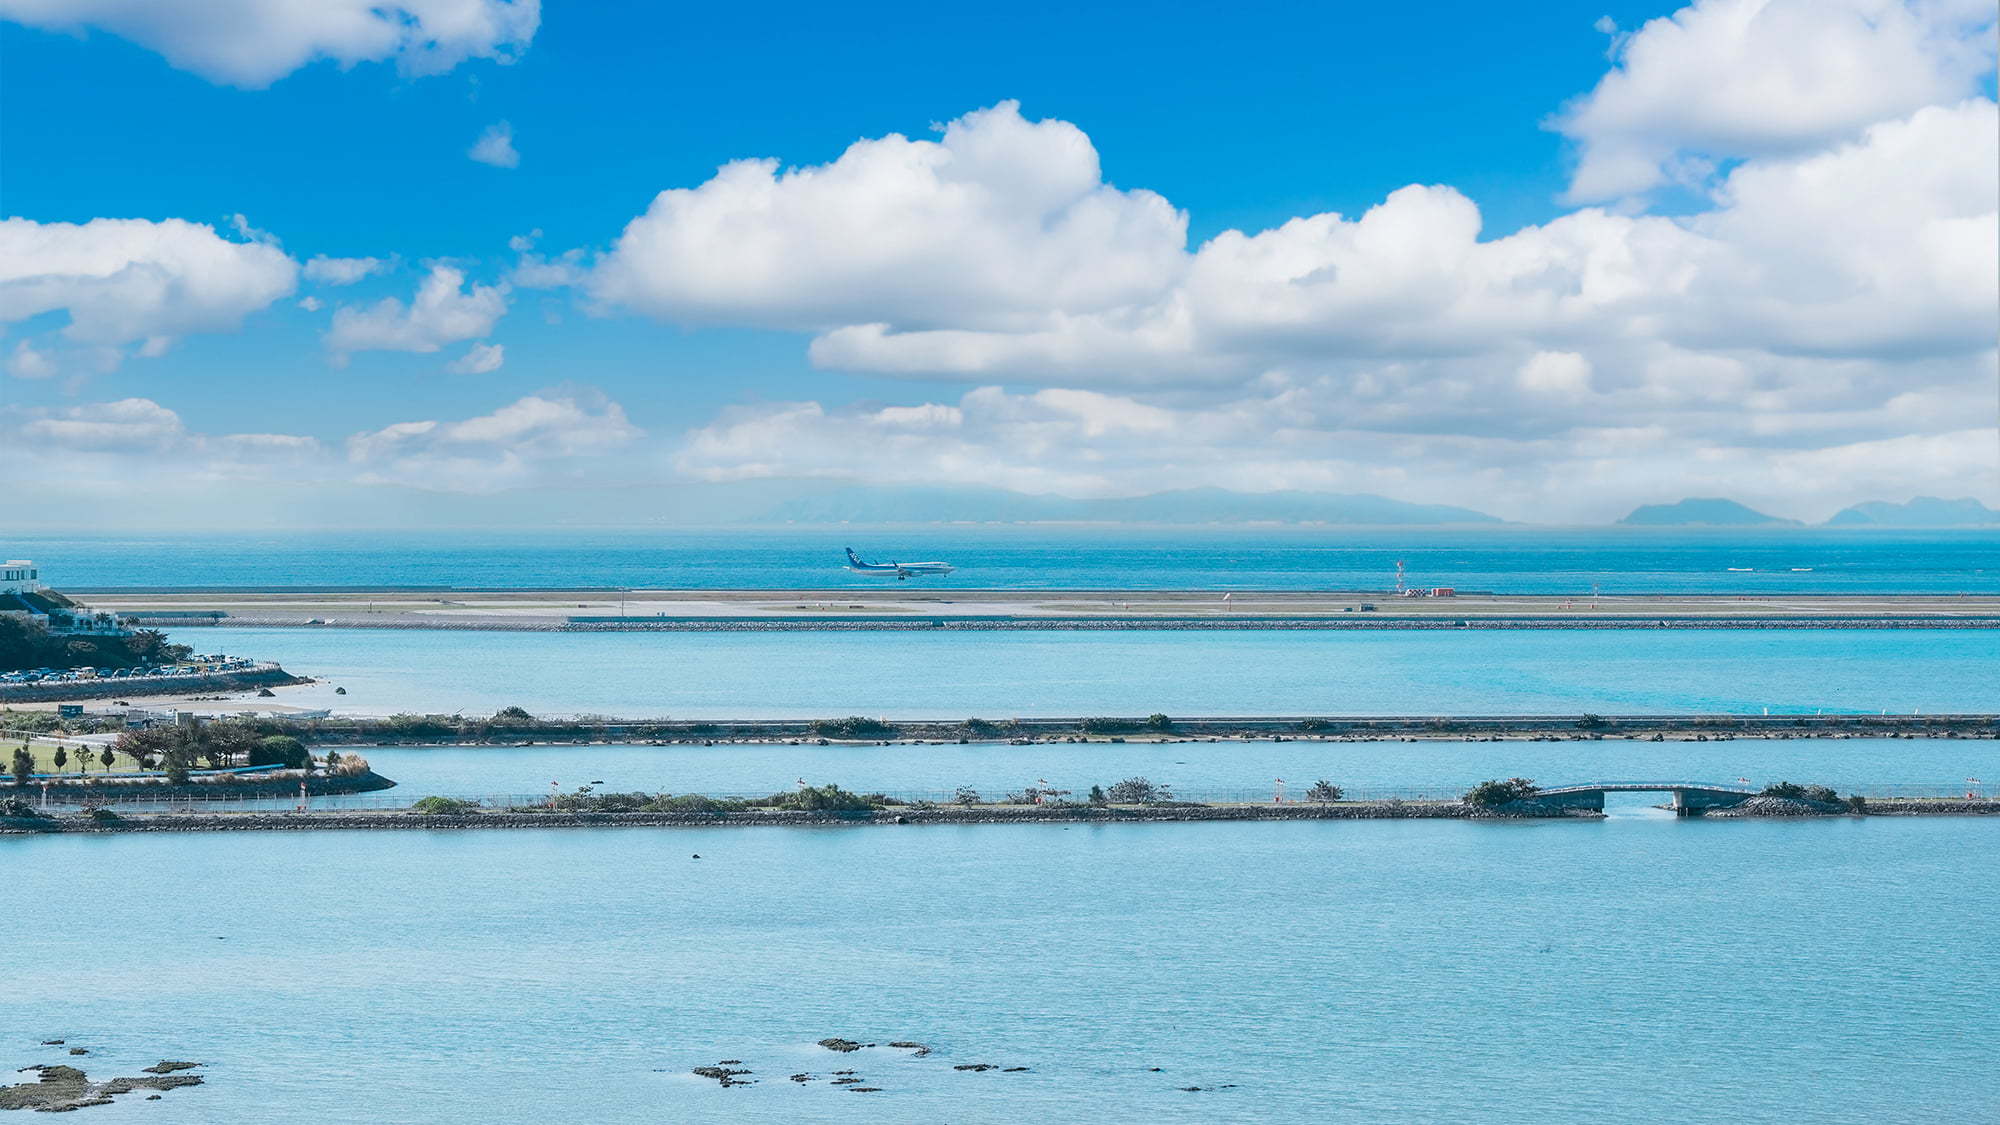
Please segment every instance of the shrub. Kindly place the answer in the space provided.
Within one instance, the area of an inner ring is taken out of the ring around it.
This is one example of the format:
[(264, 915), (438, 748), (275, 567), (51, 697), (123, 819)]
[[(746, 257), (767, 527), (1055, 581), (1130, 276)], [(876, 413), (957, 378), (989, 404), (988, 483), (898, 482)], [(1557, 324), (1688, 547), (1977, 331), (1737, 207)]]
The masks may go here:
[(810, 726), (811, 732), (819, 736), (846, 738), (879, 737), (896, 734), (896, 727), (875, 719), (861, 716), (850, 716), (845, 718), (813, 720)]
[(1801, 795), (1805, 800), (1831, 804), (1840, 803), (1841, 799), (1835, 790), (1829, 787), (1821, 785), (1810, 785), (1803, 788)]
[(1109, 799), (1101, 786), (1093, 784), (1090, 789), (1088, 797), (1089, 804), (1095, 807), (1103, 807), (1109, 804)]
[(975, 717), (966, 719), (961, 725), (963, 729), (969, 733), (985, 735), (997, 732), (997, 726), (991, 721)]
[(1108, 802), (1114, 804), (1150, 804), (1171, 801), (1173, 797), (1168, 786), (1155, 784), (1142, 777), (1132, 777), (1114, 784), (1105, 794)]
[(720, 800), (697, 794), (670, 795), (662, 794), (649, 801), (644, 811), (683, 813), (719, 813), (743, 811), (746, 807), (745, 802)]
[(1464, 803), (1480, 807), (1490, 808), (1533, 797), (1540, 792), (1538, 786), (1530, 779), (1516, 777), (1504, 780), (1490, 780), (1479, 783), (1466, 792), (1463, 797)]
[(1768, 784), (1762, 791), (1763, 796), (1788, 799), (1801, 799), (1805, 793), (1805, 787), (1786, 781)]
[(1338, 802), (1344, 798), (1344, 790), (1339, 786), (1335, 785), (1324, 779), (1319, 779), (1307, 790), (1306, 799), (1311, 802), (1322, 804)]
[(304, 769), (310, 764), (310, 754), (298, 739), (289, 735), (269, 735), (257, 742), (256, 764), (278, 764), (287, 769)]
[(819, 787), (806, 786), (794, 793), (783, 794), (781, 807), (788, 807), (803, 811), (858, 812), (872, 811), (877, 806), (870, 798), (844, 790), (834, 783)]
[(533, 721), (534, 716), (520, 706), (512, 705), (497, 710), (492, 717), (494, 721), (505, 722), (524, 722)]
[(410, 807), (410, 812), (422, 815), (464, 815), (476, 812), (479, 808), (474, 802), (441, 796), (432, 795), (416, 800)]
[(958, 786), (954, 794), (953, 803), (958, 805), (965, 806), (977, 805), (982, 803), (982, 796), (975, 790), (966, 786)]
[(1160, 732), (1173, 730), (1173, 721), (1166, 715), (1162, 713), (1154, 713), (1148, 716), (1145, 724), (1148, 729)]
[(1298, 729), (1303, 732), (1311, 733), (1331, 729), (1332, 724), (1325, 719), (1317, 718), (1308, 718), (1298, 723)]
[(1576, 728), (1584, 730), (1597, 730), (1605, 728), (1609, 724), (1603, 716), (1592, 713), (1585, 713), (1576, 722)]
[(31, 818), (44, 818), (44, 814), (27, 801), (17, 797), (0, 799), (0, 817)]
[(1868, 810), (1866, 798), (1858, 794), (1850, 794), (1846, 799), (1846, 803), (1851, 812), (1865, 814)]
[(1085, 734), (1113, 734), (1130, 733), (1141, 729), (1141, 725), (1133, 720), (1108, 717), (1088, 717), (1080, 720), (1078, 729)]

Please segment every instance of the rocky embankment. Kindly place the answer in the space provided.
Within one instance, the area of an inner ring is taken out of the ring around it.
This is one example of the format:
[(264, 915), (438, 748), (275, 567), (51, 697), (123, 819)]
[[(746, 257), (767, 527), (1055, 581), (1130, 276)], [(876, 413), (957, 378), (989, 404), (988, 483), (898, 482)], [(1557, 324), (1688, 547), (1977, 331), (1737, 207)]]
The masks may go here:
[[(897, 807), (862, 813), (759, 810), (736, 812), (587, 812), (504, 810), (429, 815), (403, 810), (276, 812), (136, 813), (110, 816), (0, 817), (0, 833), (78, 833), (333, 830), (455, 830), (624, 827), (882, 826), (940, 824), (1088, 824), (1410, 819), (1597, 819), (1601, 813), (1572, 810), (1543, 813), (1483, 809), (1454, 801), (1389, 801), (1327, 804), (1130, 806), (1126, 807), (962, 806), (927, 808)], [(1870, 802), (1867, 815), (2000, 815), (2000, 799), (1925, 798)], [(1857, 815), (1847, 808), (1776, 798), (1758, 798), (1734, 809), (1706, 813), (1708, 817), (1749, 817)]]
[(81, 701), (157, 695), (232, 692), (309, 683), (310, 679), (293, 675), (274, 662), (243, 670), (200, 675), (154, 676), (92, 679), (0, 685), (0, 704), (11, 703)]

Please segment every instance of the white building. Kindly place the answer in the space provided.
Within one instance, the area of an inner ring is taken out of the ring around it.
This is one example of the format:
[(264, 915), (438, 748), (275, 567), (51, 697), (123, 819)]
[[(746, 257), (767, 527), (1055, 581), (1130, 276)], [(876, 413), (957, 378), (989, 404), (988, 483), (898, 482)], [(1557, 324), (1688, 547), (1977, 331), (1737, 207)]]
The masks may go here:
[(0, 564), (0, 594), (40, 592), (44, 587), (38, 579), (38, 570), (31, 560), (10, 560)]

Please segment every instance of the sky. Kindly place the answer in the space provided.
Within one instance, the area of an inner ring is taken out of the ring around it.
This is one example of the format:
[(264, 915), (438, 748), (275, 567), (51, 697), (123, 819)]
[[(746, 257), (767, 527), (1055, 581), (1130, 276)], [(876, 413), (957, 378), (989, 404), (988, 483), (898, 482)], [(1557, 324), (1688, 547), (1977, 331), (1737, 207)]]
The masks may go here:
[(618, 4), (520, 0), (0, 0), (0, 438), (13, 480), (80, 514), (117, 500), (223, 526), (273, 503), (335, 522), (408, 502), (520, 495), (520, 519), (559, 516), (566, 496), (847, 481), (1106, 497), (1197, 487), (1377, 494), (1538, 522), (1604, 522), (1639, 504), (1718, 494), (1807, 520), (1860, 500), (1972, 496), (2000, 505), (2000, 156), (1993, 6), (1983, 0), (1717, 0), (1672, 4), (1117, 4), (992, 7)]

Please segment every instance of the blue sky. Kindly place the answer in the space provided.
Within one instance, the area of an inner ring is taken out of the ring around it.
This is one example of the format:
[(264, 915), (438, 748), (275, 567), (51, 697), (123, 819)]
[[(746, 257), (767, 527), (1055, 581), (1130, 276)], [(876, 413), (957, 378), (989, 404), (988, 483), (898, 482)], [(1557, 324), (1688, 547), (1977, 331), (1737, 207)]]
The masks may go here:
[[(216, 496), (270, 481), (474, 491), (527, 486), (841, 476), (843, 444), (892, 451), (922, 479), (1084, 495), (1198, 485), (1364, 492), (1467, 502), (1519, 518), (1556, 500), (1576, 520), (1715, 487), (1804, 515), (1894, 490), (1912, 459), (1935, 464), (1905, 488), (1996, 496), (1992, 444), (1967, 433), (1966, 404), (1992, 397), (1991, 301), (1903, 308), (1899, 294), (1954, 290), (1967, 251), (1991, 251), (1984, 148), (1954, 174), (1785, 206), (1827, 160), (1869, 167), (1981, 132), (1992, 109), (1992, 16), (1979, 5), (1734, 0), (1700, 5), (1108, 5), (968, 9), (934, 5), (726, 7), (410, 0), (404, 16), (425, 31), (476, 16), (512, 30), (400, 50), (257, 20), (257, 0), (228, 0), (250, 17), (160, 25), (179, 1), (82, 0), (57, 18), (39, 0), (0, 0), (0, 212), (36, 224), (185, 220), (233, 244), (267, 243), (264, 281), (193, 311), (143, 301), (129, 330), (76, 339), (76, 296), (0, 301), (13, 375), (0, 377), (0, 425), (77, 452), (71, 472), (125, 473), (119, 455), (168, 451)], [(731, 161), (770, 156), (783, 168), (829, 164), (858, 140), (941, 141), (932, 124), (967, 119), (966, 139), (1011, 129), (1010, 98), (1031, 134), (984, 173), (977, 212), (888, 230), (803, 187), (768, 212), (715, 189), (715, 229), (681, 215), (657, 223), (670, 263), (620, 258), (613, 244), (664, 189), (697, 189)], [(1844, 214), (1909, 210), (1875, 237), (1890, 246), (1930, 229), (1948, 246), (1828, 289), (1825, 241), (1847, 237)], [(1123, 233), (1074, 236), (1073, 134), (1094, 150)], [(396, 318), (440, 264), (475, 297), (448, 325)], [(1263, 292), (1269, 260), (1326, 254), (1285, 276), (1292, 287), (1332, 278), (1355, 290), (1271, 320), (1291, 292)], [(350, 286), (282, 277), (276, 259), (375, 258), (389, 264)], [(777, 270), (711, 303), (738, 239), (767, 240)], [(1345, 224), (1230, 256), (1203, 248), (1335, 211)], [(1465, 263), (1458, 202), (1477, 206), (1480, 245), (1525, 232), (1499, 265)], [(510, 240), (538, 231), (531, 254), (572, 257), (559, 284), (529, 282)], [(908, 235), (916, 258), (791, 267)], [(963, 278), (991, 269), (991, 281), (926, 300), (899, 291), (899, 277)], [(467, 157), (482, 132), (506, 122), (519, 160), (510, 168)], [(295, 439), (274, 462), (221, 443), (243, 433)], [(1527, 312), (1494, 306), (1547, 273), (1566, 276)], [(1040, 304), (1019, 295), (1082, 277), (1105, 260), (1107, 277)], [(1044, 213), (1001, 214), (1008, 191), (1061, 195)], [(1422, 187), (1369, 233), (1353, 224), (1408, 184)], [(1489, 289), (1426, 308), (1431, 293), (1497, 270)], [(333, 318), (387, 299), (402, 303), (341, 336)], [(1766, 239), (1762, 206), (1802, 217), (1781, 243)], [(1195, 323), (1162, 351), (1153, 331), (1190, 307)], [(74, 275), (74, 263), (16, 270), (19, 286)], [(1736, 310), (1775, 291), (1789, 302), (1740, 324)], [(532, 398), (512, 422), (451, 430)], [(1591, 308), (1530, 320), (1581, 294)], [(1601, 282), (1611, 260), (1634, 277)]]

